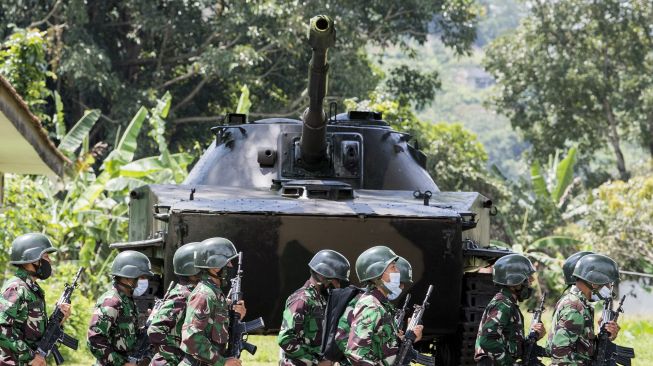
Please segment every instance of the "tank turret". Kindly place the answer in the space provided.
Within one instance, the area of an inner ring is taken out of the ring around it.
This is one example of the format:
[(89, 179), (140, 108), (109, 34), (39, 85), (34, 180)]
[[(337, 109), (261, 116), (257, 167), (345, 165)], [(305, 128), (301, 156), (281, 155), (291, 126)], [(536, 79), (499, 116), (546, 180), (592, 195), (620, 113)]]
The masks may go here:
[(299, 153), (296, 159), (308, 168), (318, 165), (327, 158), (326, 150), (327, 148), (326, 133), (327, 117), (323, 107), (323, 103), (327, 90), (329, 65), (327, 61), (327, 53), (329, 48), (335, 46), (335, 30), (332, 19), (324, 14), (311, 18), (308, 38), (312, 51), (312, 57), (309, 68), (308, 87), (309, 105), (302, 115), (303, 125)]

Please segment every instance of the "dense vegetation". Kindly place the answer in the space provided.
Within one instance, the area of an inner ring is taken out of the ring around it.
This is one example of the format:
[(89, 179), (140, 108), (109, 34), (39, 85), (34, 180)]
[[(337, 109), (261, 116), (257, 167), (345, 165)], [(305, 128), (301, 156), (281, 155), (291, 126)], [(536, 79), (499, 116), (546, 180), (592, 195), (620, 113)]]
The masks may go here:
[[(129, 188), (152, 182), (180, 182), (209, 139), (208, 127), (218, 123), (226, 111), (248, 110), (251, 118), (279, 115), (296, 117), (306, 104), (305, 76), (310, 56), (305, 43), (306, 19), (319, 12), (334, 15), (338, 27), (338, 46), (332, 51), (329, 99), (347, 107), (378, 109), (395, 128), (410, 133), (428, 158), (428, 169), (443, 190), (474, 190), (491, 197), (499, 208), (493, 224), (493, 243), (528, 254), (544, 271), (539, 283), (553, 292), (561, 290), (559, 268), (564, 257), (579, 249), (595, 249), (615, 257), (625, 269), (652, 273), (653, 247), (653, 174), (648, 152), (651, 148), (652, 90), (651, 78), (653, 5), (638, 0), (591, 2), (581, 1), (521, 3), (515, 0), (355, 1), (322, 2), (315, 0), (288, 2), (268, 0), (253, 2), (158, 0), (159, 1), (26, 1), (0, 2), (0, 73), (12, 82), (41, 119), (58, 147), (76, 163), (60, 183), (41, 177), (7, 176), (5, 208), (0, 215), (0, 264), (5, 268), (7, 248), (15, 236), (27, 231), (42, 231), (51, 236), (63, 251), (57, 257), (95, 268), (84, 289), (93, 298), (108, 279), (106, 268), (113, 255), (107, 244), (126, 239)], [(74, 323), (82, 333), (85, 322), (78, 319)], [(70, 275), (70, 265), (56, 276)]]

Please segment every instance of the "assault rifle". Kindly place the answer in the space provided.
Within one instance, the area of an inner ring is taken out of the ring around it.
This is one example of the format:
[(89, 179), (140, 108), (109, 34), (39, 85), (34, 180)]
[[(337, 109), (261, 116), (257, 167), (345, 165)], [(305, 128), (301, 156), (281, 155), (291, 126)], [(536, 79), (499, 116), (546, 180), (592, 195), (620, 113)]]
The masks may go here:
[(130, 363), (134, 363), (138, 365), (141, 361), (152, 358), (153, 354), (152, 350), (152, 346), (150, 342), (148, 333), (147, 332), (152, 322), (153, 317), (163, 304), (166, 297), (175, 285), (175, 281), (171, 281), (167, 290), (162, 299), (157, 298), (144, 326), (138, 330), (137, 342), (133, 352), (128, 356), (128, 360)]
[(63, 332), (61, 322), (65, 316), (59, 308), (62, 303), (70, 304), (72, 294), (76, 287), (80, 276), (85, 267), (80, 267), (75, 276), (71, 284), (66, 284), (63, 293), (56, 304), (53, 312), (48, 320), (47, 326), (41, 339), (38, 345), (37, 352), (44, 357), (52, 353), (57, 365), (61, 365), (65, 360), (58, 349), (57, 342), (74, 350), (78, 350), (78, 340), (71, 336)]
[(617, 322), (620, 313), (623, 313), (623, 304), (626, 297), (625, 294), (622, 298), (616, 311), (612, 310), (612, 298), (609, 298), (604, 301), (604, 307), (602, 315), (602, 322), (600, 328), (595, 356), (592, 362), (592, 366), (614, 366), (616, 365), (631, 366), (631, 359), (635, 357), (634, 349), (629, 347), (625, 347), (614, 344), (610, 339), (610, 334), (605, 327), (605, 324), (611, 321)]
[(413, 330), (421, 321), (425, 311), (429, 304), (429, 300), (434, 286), (430, 284), (422, 305), (415, 305), (415, 309), (407, 327), (396, 358), (392, 366), (400, 366), (407, 365), (412, 361), (416, 362), (425, 366), (435, 366), (435, 358), (421, 354), (415, 351), (413, 347), (416, 339), (416, 336)]
[(402, 308), (400, 310), (395, 318), (395, 320), (396, 326), (398, 330), (402, 330), (404, 321), (408, 306), (411, 296), (409, 292), (406, 296), (405, 301)]
[[(546, 352), (544, 348), (537, 345), (538, 333), (532, 330), (531, 330), (526, 341), (524, 350), (523, 363), (526, 366), (544, 366), (544, 364), (540, 361), (538, 357), (546, 356)], [(533, 315), (532, 321), (529, 329), (532, 329), (535, 324), (541, 323), (541, 317), (544, 310), (544, 305), (547, 293), (545, 291), (542, 295), (538, 306), (532, 311)]]
[(229, 319), (229, 336), (226, 353), (227, 357), (232, 357), (239, 358), (243, 349), (254, 356), (258, 347), (246, 341), (247, 334), (253, 331), (263, 328), (265, 325), (263, 319), (260, 317), (251, 321), (246, 322), (242, 322), (238, 313), (232, 309), (243, 297), (243, 293), (241, 289), (242, 273), (242, 252), (238, 252), (238, 265), (236, 275), (231, 281), (231, 287), (229, 295), (230, 302)]

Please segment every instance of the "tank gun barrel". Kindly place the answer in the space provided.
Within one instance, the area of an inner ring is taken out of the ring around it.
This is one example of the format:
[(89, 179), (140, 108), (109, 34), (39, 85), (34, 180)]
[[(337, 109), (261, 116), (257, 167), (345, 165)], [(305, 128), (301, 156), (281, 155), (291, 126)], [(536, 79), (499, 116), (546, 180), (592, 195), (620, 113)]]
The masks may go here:
[(311, 18), (309, 33), (309, 43), (312, 49), (312, 58), (310, 62), (309, 73), (308, 93), (310, 101), (309, 106), (302, 115), (303, 125), (300, 143), (301, 159), (306, 165), (315, 165), (326, 159), (326, 126), (327, 118), (323, 108), (323, 104), (327, 89), (329, 66), (327, 60), (327, 49), (335, 45), (335, 30), (333, 21), (329, 16), (319, 15)]

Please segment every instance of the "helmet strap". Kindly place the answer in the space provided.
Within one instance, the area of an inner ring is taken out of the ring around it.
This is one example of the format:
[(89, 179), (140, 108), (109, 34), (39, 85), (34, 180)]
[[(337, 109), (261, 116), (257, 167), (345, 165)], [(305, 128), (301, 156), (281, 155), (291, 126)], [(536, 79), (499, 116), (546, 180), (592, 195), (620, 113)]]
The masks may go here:
[(121, 281), (121, 279), (132, 280), (124, 277), (114, 276), (114, 283), (118, 286), (123, 287), (127, 292), (131, 294), (136, 287), (137, 283), (137, 279), (133, 284), (128, 284)]

